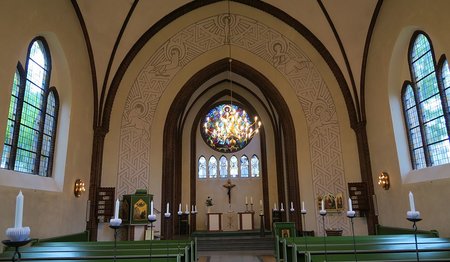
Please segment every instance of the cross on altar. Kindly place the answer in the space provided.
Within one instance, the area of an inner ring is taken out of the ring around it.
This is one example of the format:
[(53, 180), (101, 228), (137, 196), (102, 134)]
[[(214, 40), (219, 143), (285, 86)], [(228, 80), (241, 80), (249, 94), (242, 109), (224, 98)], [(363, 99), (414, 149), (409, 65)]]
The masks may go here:
[(227, 183), (222, 186), (226, 188), (227, 188), (227, 192), (229, 203), (230, 205), (231, 203), (231, 189), (236, 186), (234, 185), (236, 184), (232, 184), (230, 179), (228, 179)]

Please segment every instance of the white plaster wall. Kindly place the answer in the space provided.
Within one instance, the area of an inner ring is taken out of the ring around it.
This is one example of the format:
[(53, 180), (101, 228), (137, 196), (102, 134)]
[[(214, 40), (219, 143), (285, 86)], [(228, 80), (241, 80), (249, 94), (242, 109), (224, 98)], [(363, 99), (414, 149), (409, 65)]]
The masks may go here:
[(411, 167), (403, 115), (401, 107), (401, 88), (404, 81), (410, 79), (408, 64), (408, 47), (414, 30), (423, 30), (430, 36), (437, 61), (441, 54), (449, 54), (450, 38), (448, 31), (448, 16), (447, 11), (450, 7), (450, 1), (435, 1), (431, 4), (427, 1), (416, 0), (412, 1), (401, 0), (397, 1), (384, 1), (375, 29), (368, 60), (366, 88), (367, 130), (368, 134), (373, 177), (375, 186), (378, 174), (383, 171), (388, 172), (391, 178), (391, 187), (388, 191), (375, 187), (378, 203), (379, 221), (382, 225), (402, 227), (411, 227), (411, 223), (406, 220), (406, 213), (409, 208), (408, 199), (409, 190), (415, 194), (416, 209), (420, 211), (423, 219), (418, 225), (420, 229), (437, 229), (444, 236), (450, 236), (448, 225), (450, 213), (445, 211), (446, 201), (450, 198), (449, 183), (450, 165), (445, 165), (434, 168), (423, 169), (412, 172)]
[(92, 115), (93, 109), (91, 77), (86, 49), (80, 26), (70, 1), (56, 1), (52, 0), (36, 1), (0, 1), (0, 16), (3, 20), (0, 24), (0, 35), (1, 57), (0, 86), (2, 86), (0, 98), (0, 140), (4, 141), (5, 127), (10, 98), (13, 75), (19, 60), (24, 67), (29, 43), (35, 36), (42, 36), (48, 41), (52, 62), (50, 85), (57, 88), (60, 99), (60, 105), (53, 172), (53, 178), (43, 178), (0, 169), (0, 201), (2, 205), (0, 216), (0, 235), (5, 239), (5, 229), (14, 225), (15, 197), (21, 189), (24, 195), (24, 226), (31, 226), (31, 238), (45, 238), (84, 231), (85, 225), (87, 194), (77, 199), (73, 194), (74, 181), (79, 178), (85, 181), (87, 191), (89, 187), (89, 179), (92, 143)]

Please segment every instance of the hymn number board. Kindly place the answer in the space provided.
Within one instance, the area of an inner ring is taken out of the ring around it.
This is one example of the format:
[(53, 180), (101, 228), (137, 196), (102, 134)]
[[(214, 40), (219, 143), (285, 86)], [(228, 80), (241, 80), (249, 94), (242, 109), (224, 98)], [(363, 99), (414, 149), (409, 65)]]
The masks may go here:
[(352, 207), (355, 212), (356, 210), (357, 216), (364, 216), (365, 214), (369, 209), (369, 207), (367, 185), (364, 181), (360, 183), (348, 183), (349, 195), (349, 196), (352, 200)]
[(97, 194), (97, 213), (96, 215), (99, 223), (106, 222), (114, 215), (114, 206), (115, 200), (114, 202), (115, 188), (113, 187), (102, 187), (98, 189)]

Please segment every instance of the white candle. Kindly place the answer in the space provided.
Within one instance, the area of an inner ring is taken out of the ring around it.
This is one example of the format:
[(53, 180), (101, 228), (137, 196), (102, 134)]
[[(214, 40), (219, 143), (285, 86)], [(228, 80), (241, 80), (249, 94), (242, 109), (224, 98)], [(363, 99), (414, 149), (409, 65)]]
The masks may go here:
[(247, 206), (248, 203), (248, 199), (246, 195), (245, 197), (245, 203)]
[(179, 204), (179, 208), (178, 212), (182, 212), (181, 207), (181, 203)]
[(352, 201), (350, 197), (348, 200), (348, 202), (349, 208), (348, 206), (349, 211), (353, 211), (352, 206)]
[(23, 210), (23, 202), (24, 198), (22, 192), (20, 191), (16, 198), (16, 202), (15, 217), (15, 228), (22, 228)]
[(415, 208), (414, 197), (412, 192), (409, 192), (409, 197), (410, 211), (414, 212), (416, 211)]
[(281, 203), (280, 207), (282, 207), (279, 209), (283, 211), (284, 210), (283, 203)]
[(194, 208), (195, 206), (195, 211), (197, 214), (197, 206), (195, 204)]
[(277, 210), (277, 206), (275, 202), (274, 205), (274, 210)]
[(321, 210), (325, 210), (324, 207), (324, 199), (322, 199), (321, 202)]
[(253, 204), (253, 197), (251, 195), (250, 200), (250, 204)]
[(117, 199), (115, 205), (114, 215), (114, 219), (118, 219), (119, 207), (120, 204), (119, 199)]
[(191, 212), (194, 213), (195, 213), (194, 205), (191, 205)]
[(153, 201), (151, 201), (150, 210), (150, 215), (154, 216), (152, 215), (154, 215), (153, 210), (154, 208)]
[(291, 209), (294, 209), (292, 200), (291, 203)]
[(169, 202), (167, 202), (166, 207), (166, 213), (169, 213)]
[(186, 206), (186, 213), (189, 213), (189, 208), (187, 203)]
[(262, 210), (263, 204), (262, 200), (261, 199), (260, 202), (260, 206)]
[(305, 210), (305, 204), (303, 200), (302, 203), (302, 210)]

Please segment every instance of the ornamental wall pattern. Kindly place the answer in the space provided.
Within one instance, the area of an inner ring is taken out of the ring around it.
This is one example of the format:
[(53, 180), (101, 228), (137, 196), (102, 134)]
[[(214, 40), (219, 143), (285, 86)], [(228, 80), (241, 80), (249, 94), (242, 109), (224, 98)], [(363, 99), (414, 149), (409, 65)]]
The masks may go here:
[[(345, 197), (347, 191), (344, 174), (344, 169), (341, 142), (341, 138), (335, 105), (329, 90), (320, 74), (312, 62), (296, 44), (281, 33), (259, 21), (240, 15), (232, 14), (230, 23), (225, 14), (205, 18), (187, 26), (172, 36), (151, 55), (133, 83), (126, 100), (121, 122), (117, 194), (120, 195), (132, 193), (138, 188), (148, 184), (151, 176), (150, 165), (151, 140), (150, 135), (154, 116), (161, 96), (174, 77), (183, 67), (202, 54), (209, 51), (222, 46), (229, 41), (235, 47), (241, 48), (256, 55), (282, 74), (295, 92), (301, 108), (291, 110), (302, 110), (306, 118), (310, 145), (310, 152), (313, 181), (313, 191), (316, 196), (325, 194), (329, 192), (334, 193), (343, 192)], [(345, 232), (349, 232), (349, 224), (342, 213), (327, 217), (327, 227), (343, 228)], [(322, 223), (318, 223), (317, 232), (322, 232)], [(320, 217), (316, 209), (315, 216)]]

